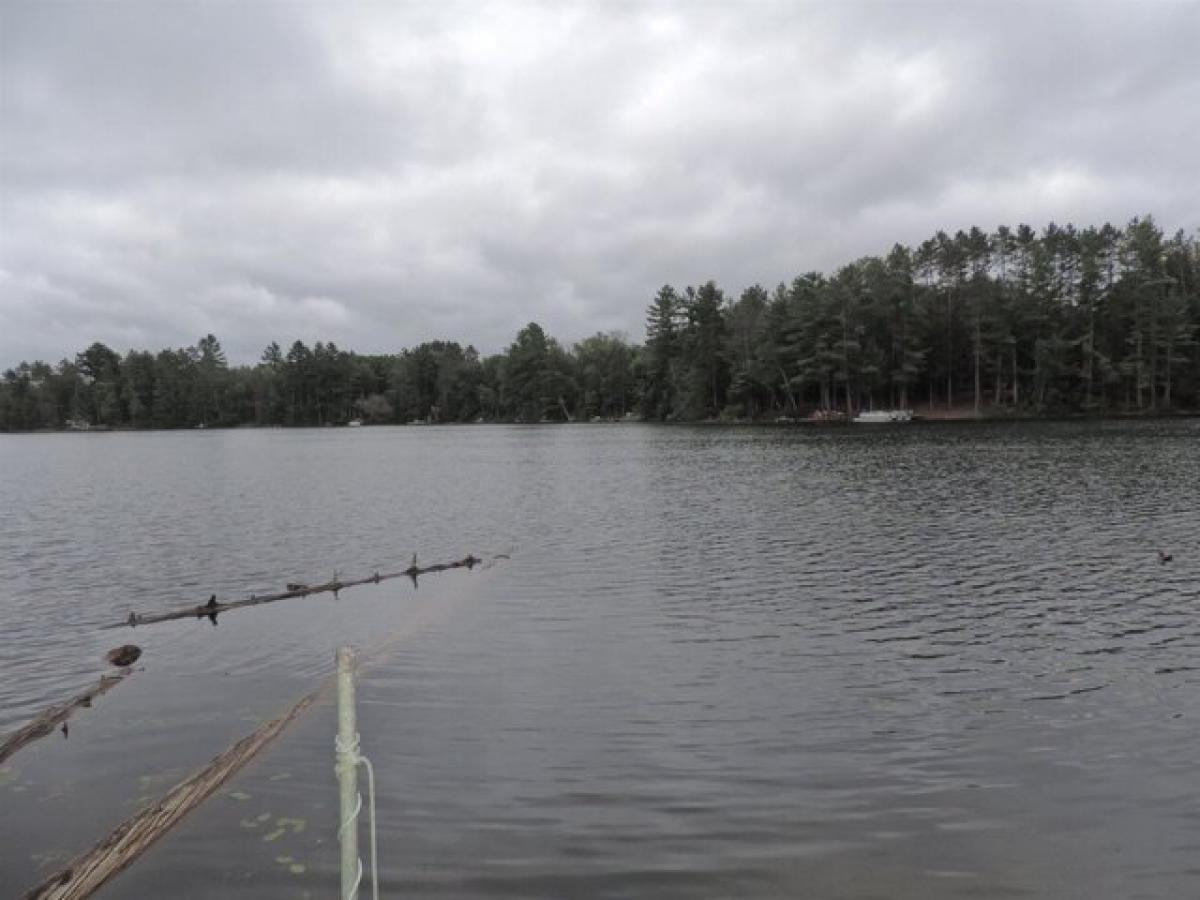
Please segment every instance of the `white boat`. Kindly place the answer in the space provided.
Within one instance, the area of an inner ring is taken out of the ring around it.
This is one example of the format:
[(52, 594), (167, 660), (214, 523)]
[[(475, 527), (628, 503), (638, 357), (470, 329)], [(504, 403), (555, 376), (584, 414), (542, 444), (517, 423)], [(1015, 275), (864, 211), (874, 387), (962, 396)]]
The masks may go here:
[(861, 411), (852, 421), (856, 423), (867, 424), (883, 424), (912, 422), (912, 410), (869, 410)]
[(352, 419), (347, 422), (347, 427), (361, 427), (363, 423), (361, 419)]

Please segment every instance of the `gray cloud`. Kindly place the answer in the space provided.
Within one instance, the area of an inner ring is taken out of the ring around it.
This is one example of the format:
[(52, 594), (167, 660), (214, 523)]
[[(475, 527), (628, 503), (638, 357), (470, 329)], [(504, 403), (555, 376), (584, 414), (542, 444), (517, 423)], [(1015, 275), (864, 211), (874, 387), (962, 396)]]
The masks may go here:
[(1167, 229), (1200, 225), (1200, 185), (1194, 158), (1200, 142), (1200, 4), (876, 3), (373, 5), (181, 2), (59, 3), (5, 0), (0, 7), (0, 363), (67, 355), (98, 338), (119, 349), (188, 344), (212, 330), (236, 360), (251, 360), (268, 341), (331, 339), (356, 350), (385, 351), (443, 336), (497, 351), (530, 319), (569, 341), (603, 328), (640, 335), (644, 307), (659, 285), (715, 278), (732, 292), (923, 239), (935, 230), (1024, 221), (1098, 223), (1152, 211)]

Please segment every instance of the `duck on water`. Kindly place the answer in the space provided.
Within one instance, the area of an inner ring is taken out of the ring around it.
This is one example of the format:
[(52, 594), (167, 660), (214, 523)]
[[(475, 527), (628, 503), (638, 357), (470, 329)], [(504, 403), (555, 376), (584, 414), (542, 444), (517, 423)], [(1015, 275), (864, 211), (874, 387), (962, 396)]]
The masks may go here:
[(112, 665), (124, 668), (132, 665), (139, 659), (142, 654), (141, 650), (137, 645), (127, 644), (110, 650), (105, 656), (105, 660)]

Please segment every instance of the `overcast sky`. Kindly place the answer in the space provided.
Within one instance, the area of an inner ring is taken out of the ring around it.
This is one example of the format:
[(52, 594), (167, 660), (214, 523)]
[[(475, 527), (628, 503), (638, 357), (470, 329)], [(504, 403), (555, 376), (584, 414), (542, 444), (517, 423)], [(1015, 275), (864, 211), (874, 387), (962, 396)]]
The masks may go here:
[(1097, 224), (1151, 212), (1167, 230), (1200, 226), (1200, 3), (902, 3), (454, 4), (0, 0), (0, 367), (28, 358), (60, 359), (99, 339), (120, 350), (186, 345), (213, 331), (235, 362), (253, 361), (268, 341), (333, 340), (346, 349), (381, 353), (435, 338), (457, 339), (494, 353), (532, 319), (568, 344), (598, 330), (623, 330), (640, 341), (645, 307), (659, 286), (716, 279), (730, 294), (924, 239), (936, 230), (1019, 222)]

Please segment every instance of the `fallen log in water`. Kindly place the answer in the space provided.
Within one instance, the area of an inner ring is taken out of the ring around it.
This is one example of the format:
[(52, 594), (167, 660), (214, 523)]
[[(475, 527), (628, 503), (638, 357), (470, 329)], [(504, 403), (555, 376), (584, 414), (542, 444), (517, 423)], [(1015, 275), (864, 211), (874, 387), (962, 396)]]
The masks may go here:
[[(61, 870), (25, 894), (23, 900), (84, 900), (111, 878), (127, 867), (189, 812), (209, 796), (266, 746), (333, 685), (333, 674), (325, 677), (317, 688), (215, 758), (206, 766), (170, 790), (157, 801), (123, 822), (108, 835)], [(355, 662), (359, 672), (379, 661), (387, 650), (408, 636), (422, 623), (418, 620), (410, 622), (364, 649)], [(434, 570), (466, 566), (465, 561), (444, 565)]]
[(290, 708), (240, 740), (201, 769), (173, 788), (157, 802), (143, 809), (122, 823), (107, 836), (60, 871), (24, 895), (24, 900), (82, 900), (131, 863), (180, 819), (209, 796), (284, 729), (295, 717), (317, 699), (328, 684), (327, 680), (321, 687), (302, 698)]
[(415, 557), (412, 565), (403, 571), (383, 574), (376, 572), (364, 578), (345, 580), (337, 579), (323, 584), (313, 585), (290, 583), (287, 590), (275, 594), (253, 595), (245, 599), (217, 603), (214, 595), (207, 603), (168, 612), (144, 615), (132, 611), (126, 620), (105, 626), (109, 628), (130, 627), (187, 618), (208, 618), (215, 623), (218, 615), (229, 610), (275, 602), (286, 599), (322, 593), (337, 593), (352, 587), (369, 584), (377, 584), (383, 581), (402, 577), (411, 578), (415, 585), (418, 576), (459, 568), (471, 568), (482, 563), (481, 559), (470, 555), (460, 560), (421, 567), (417, 565)]
[(105, 693), (122, 680), (127, 673), (123, 672), (102, 676), (97, 683), (67, 700), (49, 707), (44, 710), (28, 723), (0, 740), (0, 763), (29, 743), (50, 733), (57, 726), (64, 723), (76, 708), (90, 706), (93, 699)]
[[(483, 562), (471, 554), (460, 560), (423, 567), (417, 566), (415, 558), (412, 566), (401, 572), (382, 574), (377, 572), (366, 578), (342, 581), (338, 580), (319, 585), (289, 585), (289, 590), (278, 594), (255, 596), (242, 600), (217, 603), (214, 597), (206, 604), (170, 612), (146, 616), (131, 613), (126, 621), (104, 627), (111, 628), (156, 623), (175, 619), (208, 617), (215, 623), (217, 614), (228, 610), (312, 594), (328, 592), (336, 593), (347, 588), (402, 577), (412, 578), (415, 584), (418, 576), (458, 568), (471, 568)], [(96, 684), (63, 702), (48, 707), (28, 723), (0, 739), (0, 763), (30, 743), (48, 734), (59, 725), (65, 726), (66, 721), (77, 708), (90, 706), (93, 699), (105, 693), (124, 678), (127, 672), (102, 676)], [(132, 645), (110, 651), (108, 660), (118, 665), (127, 665), (136, 660), (141, 651)], [(136, 651), (126, 663), (123, 656), (112, 657), (122, 651)]]

